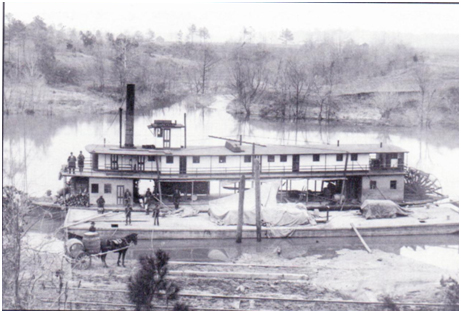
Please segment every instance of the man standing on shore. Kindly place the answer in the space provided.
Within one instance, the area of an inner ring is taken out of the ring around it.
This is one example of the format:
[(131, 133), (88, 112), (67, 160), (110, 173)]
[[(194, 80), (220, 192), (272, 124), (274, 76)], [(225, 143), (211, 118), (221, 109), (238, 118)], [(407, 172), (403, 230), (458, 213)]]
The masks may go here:
[(82, 155), (82, 151), (80, 151), (80, 153), (78, 157), (78, 165), (80, 174), (82, 174), (84, 166), (84, 162), (85, 158), (83, 154)]
[(76, 161), (77, 161), (75, 156), (74, 156), (72, 152), (71, 152), (69, 157), (68, 158), (68, 171), (70, 175), (72, 173), (75, 174)]

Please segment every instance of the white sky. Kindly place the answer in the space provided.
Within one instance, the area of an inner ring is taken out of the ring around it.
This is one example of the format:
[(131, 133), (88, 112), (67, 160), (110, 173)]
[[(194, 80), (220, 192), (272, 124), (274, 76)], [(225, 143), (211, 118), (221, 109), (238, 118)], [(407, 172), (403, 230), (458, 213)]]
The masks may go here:
[(224, 41), (238, 39), (244, 27), (252, 27), (257, 35), (256, 39), (276, 42), (281, 30), (285, 28), (292, 30), (295, 35), (295, 40), (301, 42), (305, 33), (317, 30), (325, 31), (339, 29), (356, 33), (377, 31), (409, 33), (418, 35), (429, 34), (458, 34), (459, 26), (459, 5), (423, 4), (332, 4), (246, 3), (168, 3), (141, 3), (92, 1), (41, 3), (32, 3), (13, 1), (6, 1), (6, 14), (12, 13), (14, 17), (28, 23), (35, 15), (41, 16), (47, 24), (62, 25), (79, 30), (95, 30), (108, 31), (117, 34), (121, 32), (145, 32), (149, 29), (168, 40), (175, 40), (177, 32), (181, 29), (185, 35), (190, 24), (194, 23), (198, 27), (207, 27), (213, 41)]

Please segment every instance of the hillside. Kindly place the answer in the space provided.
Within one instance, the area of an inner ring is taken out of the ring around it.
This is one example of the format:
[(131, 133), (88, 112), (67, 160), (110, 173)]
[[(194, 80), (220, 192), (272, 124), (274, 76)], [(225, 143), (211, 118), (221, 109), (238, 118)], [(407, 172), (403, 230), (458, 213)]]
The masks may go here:
[(43, 20), (38, 17), (27, 25), (13, 18), (8, 20), (5, 30), (5, 76), (4, 109), (7, 114), (64, 114), (72, 112), (91, 113), (115, 112), (124, 101), (126, 83), (136, 83), (138, 109), (142, 110), (168, 106), (187, 97), (204, 105), (217, 94), (231, 94), (236, 98), (228, 110), (233, 113), (272, 119), (306, 119), (350, 121), (406, 126), (422, 125), (431, 126), (439, 124), (457, 126), (459, 107), (458, 51), (422, 51), (400, 44), (373, 46), (348, 41), (339, 44), (325, 39), (321, 41), (308, 41), (303, 45), (272, 45), (257, 43), (212, 43), (206, 36), (196, 41), (191, 40), (170, 42), (140, 35), (132, 36), (62, 30), (47, 26)]

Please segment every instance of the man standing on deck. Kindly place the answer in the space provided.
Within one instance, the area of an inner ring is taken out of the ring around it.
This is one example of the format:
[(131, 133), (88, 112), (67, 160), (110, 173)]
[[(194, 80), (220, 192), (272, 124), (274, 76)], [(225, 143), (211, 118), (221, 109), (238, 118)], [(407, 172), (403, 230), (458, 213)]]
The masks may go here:
[(173, 202), (176, 210), (177, 209), (179, 208), (179, 204), (181, 195), (178, 189), (177, 188), (174, 192), (173, 197)]
[(160, 207), (159, 203), (156, 203), (155, 208), (153, 210), (154, 226), (159, 226), (159, 217)]
[(105, 201), (102, 195), (101, 194), (100, 198), (98, 198), (96, 202), (97, 202), (98, 208), (98, 213), (104, 214), (104, 207)]
[(71, 152), (69, 157), (68, 158), (68, 171), (70, 175), (73, 171), (73, 174), (75, 174), (76, 161), (77, 161), (75, 156), (74, 156), (72, 152)]
[(144, 202), (147, 216), (149, 213), (149, 205), (151, 204), (153, 195), (149, 188), (148, 188), (145, 195), (144, 200)]
[(80, 151), (80, 154), (78, 156), (78, 165), (80, 174), (82, 174), (84, 166), (84, 162), (85, 158), (83, 154), (82, 155), (82, 151)]
[(129, 189), (126, 189), (124, 196), (125, 206), (131, 206), (131, 191), (130, 193)]
[(126, 221), (126, 227), (128, 224), (128, 222), (130, 226), (131, 224), (131, 213), (133, 210), (131, 206), (129, 204), (128, 207), (127, 205), (125, 209)]

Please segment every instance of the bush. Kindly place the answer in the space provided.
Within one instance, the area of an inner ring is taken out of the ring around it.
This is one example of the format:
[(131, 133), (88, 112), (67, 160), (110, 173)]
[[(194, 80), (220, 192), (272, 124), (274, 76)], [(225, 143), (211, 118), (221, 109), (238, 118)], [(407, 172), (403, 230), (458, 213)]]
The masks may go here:
[(160, 249), (155, 252), (155, 256), (146, 256), (144, 255), (139, 258), (139, 262), (141, 266), (140, 270), (133, 276), (129, 278), (128, 288), (130, 301), (136, 305), (136, 310), (151, 310), (154, 297), (158, 297), (161, 290), (165, 292), (166, 305), (168, 306), (168, 301), (177, 299), (180, 288), (175, 284), (168, 280), (167, 281), (169, 254)]
[(459, 282), (450, 277), (446, 280), (442, 277), (441, 281), (440, 282), (441, 286), (444, 288), (445, 298), (445, 302), (448, 306), (450, 311), (459, 311)]

